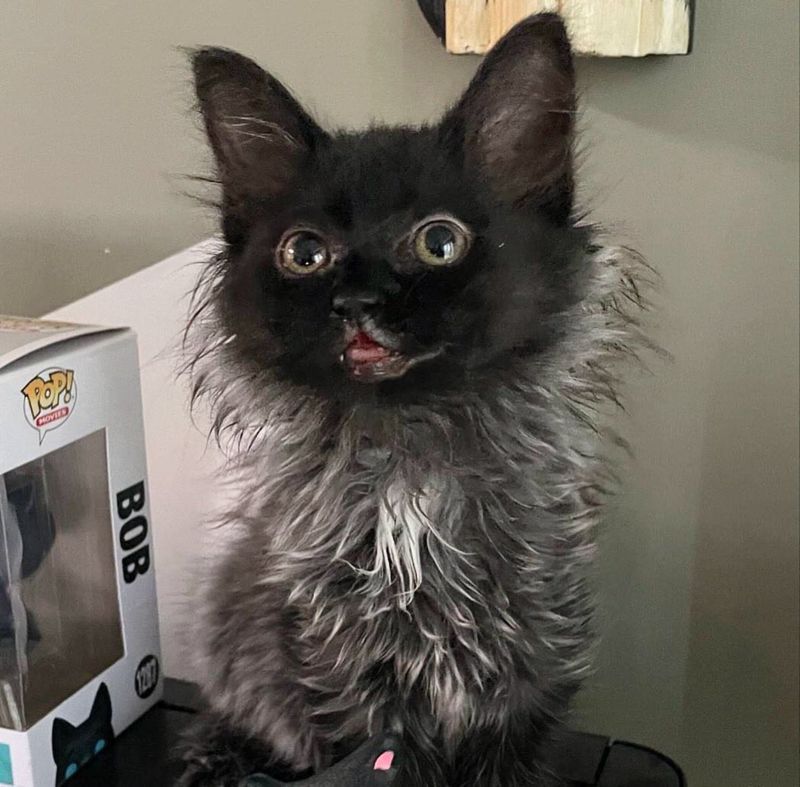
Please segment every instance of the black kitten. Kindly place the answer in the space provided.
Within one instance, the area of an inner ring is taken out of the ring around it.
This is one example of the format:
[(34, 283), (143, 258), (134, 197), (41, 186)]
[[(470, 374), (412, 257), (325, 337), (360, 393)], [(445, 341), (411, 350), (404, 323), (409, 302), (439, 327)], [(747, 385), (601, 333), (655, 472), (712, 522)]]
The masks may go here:
[(56, 787), (72, 776), (95, 755), (107, 747), (114, 738), (112, 723), (112, 711), (110, 695), (106, 683), (101, 683), (96, 694), (88, 718), (83, 722), (76, 726), (61, 718), (54, 718), (52, 730), (52, 746), (53, 758), (57, 766)]
[(204, 276), (189, 334), (197, 349), (191, 368), (197, 395), (209, 398), (217, 434), (231, 450), (242, 486), (241, 503), (229, 514), (238, 536), (213, 580), (206, 617), (207, 693), (213, 710), (191, 751), (184, 785), (228, 785), (272, 762), (296, 772), (320, 771), (384, 728), (404, 735), (403, 784), (508, 787), (549, 784), (548, 747), (588, 666), (590, 599), (586, 579), (598, 509), (609, 475), (596, 446), (598, 402), (615, 398), (614, 360), (631, 352), (639, 303), (633, 256), (603, 246), (573, 213), (574, 75), (569, 43), (560, 18), (544, 14), (515, 26), (488, 55), (463, 97), (436, 126), (332, 134), (322, 130), (279, 83), (250, 60), (227, 50), (203, 49), (193, 55), (198, 96), (221, 182), (224, 249)]

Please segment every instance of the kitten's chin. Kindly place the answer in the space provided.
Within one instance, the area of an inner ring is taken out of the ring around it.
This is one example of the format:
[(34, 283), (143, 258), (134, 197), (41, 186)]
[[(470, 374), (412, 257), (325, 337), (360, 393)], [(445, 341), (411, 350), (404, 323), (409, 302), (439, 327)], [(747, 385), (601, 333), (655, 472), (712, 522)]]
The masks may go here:
[(403, 376), (412, 365), (407, 357), (396, 353), (392, 353), (384, 359), (373, 361), (364, 361), (354, 362), (346, 359), (345, 368), (349, 376), (356, 381), (366, 383), (375, 383), (385, 380), (397, 379)]

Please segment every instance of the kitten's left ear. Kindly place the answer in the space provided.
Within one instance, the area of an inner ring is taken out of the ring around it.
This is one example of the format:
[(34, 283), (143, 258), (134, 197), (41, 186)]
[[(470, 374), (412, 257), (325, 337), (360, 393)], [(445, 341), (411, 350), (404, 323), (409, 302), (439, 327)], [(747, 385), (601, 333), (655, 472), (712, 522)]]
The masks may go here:
[(110, 724), (112, 716), (112, 710), (110, 694), (107, 686), (103, 681), (100, 685), (96, 694), (90, 713), (90, 718), (97, 720), (101, 720)]
[(219, 48), (206, 48), (193, 51), (191, 58), (197, 96), (222, 185), (224, 202), (230, 205), (248, 197), (278, 198), (297, 176), (300, 169), (314, 149), (326, 135), (281, 83), (248, 58), (233, 51)]
[(460, 147), (467, 167), (475, 167), (498, 198), (514, 205), (534, 203), (548, 210), (559, 220), (567, 219), (572, 209), (574, 118), (576, 107), (574, 70), (570, 44), (563, 21), (557, 14), (541, 14), (524, 20), (509, 31), (489, 52), (462, 98), (443, 121), (442, 132), (447, 143)]

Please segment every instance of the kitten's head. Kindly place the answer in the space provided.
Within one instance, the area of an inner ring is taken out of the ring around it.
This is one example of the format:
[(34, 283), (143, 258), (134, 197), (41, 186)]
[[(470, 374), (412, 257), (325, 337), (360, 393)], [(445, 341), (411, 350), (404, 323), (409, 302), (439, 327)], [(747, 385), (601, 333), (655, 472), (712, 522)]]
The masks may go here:
[(222, 188), (222, 224), (226, 245), (215, 290), (215, 305), (232, 353), (249, 368), (269, 369), (276, 377), (337, 395), (354, 396), (367, 391), (407, 396), (459, 386), (517, 355), (534, 355), (558, 340), (558, 315), (578, 299), (587, 238), (572, 222), (573, 188), (574, 75), (569, 43), (561, 20), (555, 15), (540, 15), (513, 28), (487, 56), (464, 95), (438, 125), (421, 128), (375, 128), (359, 133), (330, 133), (321, 129), (280, 83), (247, 58), (227, 50), (201, 49), (193, 54), (197, 93)]
[(87, 719), (76, 726), (61, 718), (54, 719), (52, 730), (52, 751), (57, 770), (56, 781), (57, 785), (70, 778), (95, 755), (105, 749), (113, 739), (112, 714), (110, 694), (105, 683), (101, 683), (97, 692)]

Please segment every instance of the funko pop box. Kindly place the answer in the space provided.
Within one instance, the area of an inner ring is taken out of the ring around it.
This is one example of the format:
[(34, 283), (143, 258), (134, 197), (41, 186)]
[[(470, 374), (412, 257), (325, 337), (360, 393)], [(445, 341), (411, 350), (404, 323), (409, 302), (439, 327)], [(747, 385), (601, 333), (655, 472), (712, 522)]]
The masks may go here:
[(160, 698), (162, 680), (159, 667), (159, 639), (137, 349), (133, 332), (0, 316), (0, 784), (21, 787), (53, 787), (67, 780)]

